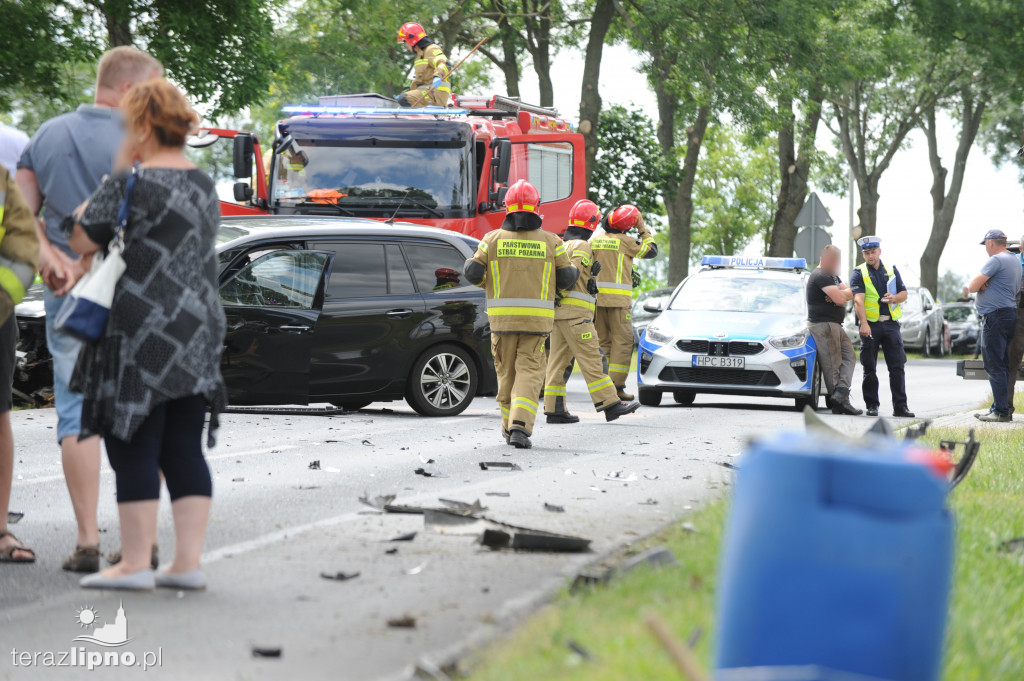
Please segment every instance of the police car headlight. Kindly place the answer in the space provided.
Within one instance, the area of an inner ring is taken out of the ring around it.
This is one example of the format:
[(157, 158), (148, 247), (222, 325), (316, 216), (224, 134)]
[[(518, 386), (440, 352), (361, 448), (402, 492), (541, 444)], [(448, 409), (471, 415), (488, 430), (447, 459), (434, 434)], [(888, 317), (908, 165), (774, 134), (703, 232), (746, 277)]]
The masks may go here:
[(663, 327), (657, 323), (653, 323), (647, 327), (646, 334), (646, 340), (654, 344), (665, 345), (669, 343), (673, 340), (673, 335), (669, 329)]
[(773, 337), (768, 340), (772, 346), (778, 349), (790, 349), (802, 347), (807, 341), (809, 332), (806, 328), (794, 334)]

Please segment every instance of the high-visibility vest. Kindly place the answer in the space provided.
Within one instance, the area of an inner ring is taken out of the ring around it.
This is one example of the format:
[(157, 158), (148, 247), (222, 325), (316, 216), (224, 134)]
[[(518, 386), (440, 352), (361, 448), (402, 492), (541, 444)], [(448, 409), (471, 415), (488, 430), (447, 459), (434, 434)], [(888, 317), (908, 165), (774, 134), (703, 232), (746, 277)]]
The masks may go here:
[[(867, 263), (863, 263), (857, 268), (861, 271), (865, 288), (865, 297), (864, 304), (867, 321), (872, 322), (878, 321), (880, 314), (879, 293), (875, 287), (870, 277)], [(890, 317), (893, 321), (901, 319), (902, 314), (900, 305), (895, 303), (889, 303)], [(885, 264), (885, 269), (887, 273), (889, 280), (895, 280), (895, 272), (893, 267)]]

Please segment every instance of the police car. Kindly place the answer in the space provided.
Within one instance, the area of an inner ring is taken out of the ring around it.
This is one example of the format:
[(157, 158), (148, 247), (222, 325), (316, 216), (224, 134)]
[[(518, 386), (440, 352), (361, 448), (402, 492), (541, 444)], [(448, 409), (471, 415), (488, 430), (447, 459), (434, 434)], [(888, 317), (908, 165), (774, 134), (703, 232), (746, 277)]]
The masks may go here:
[(664, 393), (671, 393), (678, 404), (691, 405), (697, 394), (734, 394), (795, 399), (797, 410), (809, 406), (816, 409), (824, 388), (814, 342), (808, 330), (805, 288), (808, 275), (804, 258), (724, 256), (704, 256), (701, 269), (680, 283), (666, 304), (655, 302), (648, 311), (661, 313), (649, 326), (639, 342), (637, 379), (640, 403), (647, 406), (659, 406)]

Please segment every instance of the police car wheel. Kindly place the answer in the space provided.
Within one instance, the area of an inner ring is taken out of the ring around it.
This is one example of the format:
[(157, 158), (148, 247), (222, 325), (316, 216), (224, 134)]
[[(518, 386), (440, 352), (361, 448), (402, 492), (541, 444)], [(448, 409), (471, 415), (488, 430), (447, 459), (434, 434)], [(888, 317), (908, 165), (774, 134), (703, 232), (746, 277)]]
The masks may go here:
[(407, 382), (406, 401), (418, 413), (425, 416), (452, 416), (462, 413), (469, 405), (477, 393), (478, 377), (475, 362), (463, 348), (449, 344), (442, 344), (429, 349), (414, 363)]
[(822, 392), (822, 387), (823, 379), (821, 365), (820, 361), (815, 361), (814, 366), (811, 383), (811, 393), (806, 397), (795, 398), (795, 407), (797, 411), (803, 411), (805, 407), (810, 407), (813, 411), (817, 411)]
[(662, 393), (660, 390), (648, 389), (641, 387), (638, 390), (638, 399), (641, 405), (651, 407), (655, 407), (660, 406), (662, 398)]
[(695, 400), (696, 394), (694, 391), (686, 390), (674, 390), (673, 395), (674, 401), (678, 404), (684, 406), (689, 406), (693, 404)]

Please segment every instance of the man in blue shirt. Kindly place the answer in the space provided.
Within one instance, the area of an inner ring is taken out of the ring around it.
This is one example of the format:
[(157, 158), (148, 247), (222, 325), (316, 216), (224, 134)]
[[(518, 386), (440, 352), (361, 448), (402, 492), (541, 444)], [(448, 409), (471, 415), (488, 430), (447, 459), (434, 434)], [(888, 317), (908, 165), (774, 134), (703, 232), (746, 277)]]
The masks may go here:
[(82, 344), (76, 338), (55, 328), (55, 321), (68, 293), (84, 272), (77, 257), (70, 249), (61, 222), (96, 190), (104, 176), (110, 173), (123, 136), (123, 126), (118, 108), (123, 97), (133, 85), (162, 75), (162, 66), (155, 58), (133, 47), (121, 46), (104, 53), (98, 64), (95, 103), (46, 121), (33, 136), (18, 162), (17, 181), (33, 215), (43, 214), (36, 224), (39, 240), (39, 270), (45, 285), (44, 297), (47, 345), (53, 359), (55, 405), (57, 413), (57, 439), (61, 446), (63, 468), (78, 526), (77, 544), (74, 554), (62, 564), (65, 570), (79, 572), (99, 571), (99, 532), (97, 522), (100, 464), (99, 437), (79, 441), (82, 404), (82, 395), (68, 390), (68, 384)]
[(976, 309), (983, 322), (982, 355), (993, 395), (993, 404), (989, 413), (976, 415), (980, 420), (988, 422), (1011, 422), (1012, 418), (1009, 409), (1009, 347), (1015, 334), (1017, 323), (1017, 296), (1021, 285), (1022, 273), (1021, 263), (1016, 256), (1007, 250), (1007, 239), (1003, 230), (993, 229), (987, 232), (982, 242), (989, 256), (980, 273), (971, 280), (969, 287), (971, 292), (977, 292)]
[(850, 285), (860, 326), (861, 344), (861, 363), (863, 370), (862, 392), (868, 416), (877, 416), (880, 402), (876, 369), (879, 348), (883, 351), (888, 373), (895, 417), (911, 418), (915, 416), (908, 407), (905, 383), (905, 367), (906, 357), (899, 323), (902, 313), (900, 304), (906, 301), (908, 294), (898, 270), (881, 262), (880, 237), (870, 235), (858, 240), (865, 261), (853, 271)]
[(1022, 270), (1022, 283), (1018, 293), (1017, 321), (1015, 334), (1009, 348), (1008, 359), (1009, 380), (1008, 393), (1008, 402), (1010, 415), (1014, 414), (1014, 393), (1020, 365), (1024, 357), (1024, 248), (1024, 236), (1019, 243), (1017, 257), (1021, 264)]

